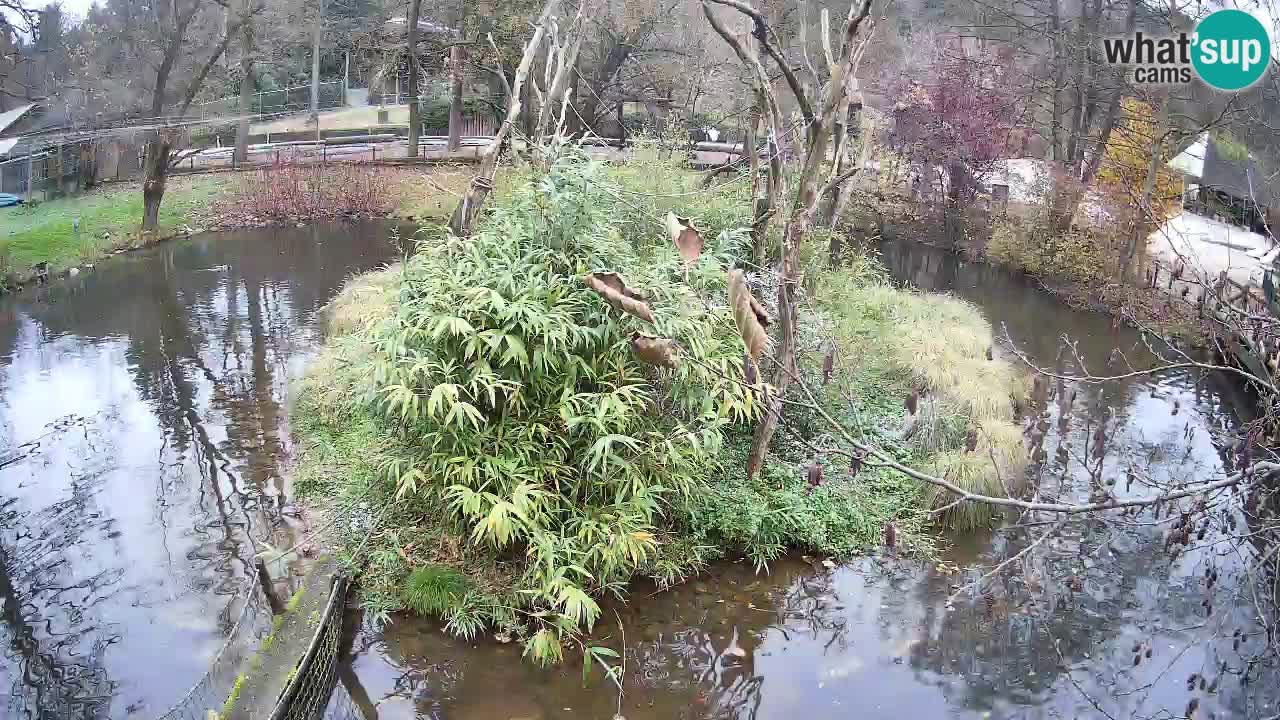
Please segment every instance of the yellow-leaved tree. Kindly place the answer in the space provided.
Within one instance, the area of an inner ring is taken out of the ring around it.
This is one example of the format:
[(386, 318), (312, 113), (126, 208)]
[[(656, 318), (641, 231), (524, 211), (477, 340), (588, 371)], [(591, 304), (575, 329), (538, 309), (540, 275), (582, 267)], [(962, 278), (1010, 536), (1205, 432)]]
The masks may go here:
[[(1181, 177), (1168, 164), (1175, 149), (1164, 135), (1167, 123), (1159, 122), (1152, 105), (1135, 98), (1125, 98), (1122, 104), (1122, 113), (1116, 127), (1109, 137), (1103, 162), (1098, 178), (1098, 185), (1108, 196), (1115, 208), (1128, 210), (1131, 220), (1158, 225), (1177, 213), (1181, 203)], [(1145, 199), (1148, 176), (1153, 170), (1156, 175), (1149, 202)], [(1153, 165), (1153, 154), (1157, 156)]]

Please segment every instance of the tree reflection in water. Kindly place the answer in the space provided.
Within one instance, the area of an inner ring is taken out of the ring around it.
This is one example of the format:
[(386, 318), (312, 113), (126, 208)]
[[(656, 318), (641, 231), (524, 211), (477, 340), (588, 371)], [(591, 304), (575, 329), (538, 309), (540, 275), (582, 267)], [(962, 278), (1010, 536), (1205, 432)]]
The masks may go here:
[[(238, 597), (252, 577), (253, 539), (286, 545), (306, 528), (288, 504), (291, 494), (284, 481), (287, 450), (284, 404), (288, 384), (319, 341), (317, 311), (351, 274), (392, 258), (387, 226), (341, 226), (328, 229), (261, 231), (205, 236), (106, 261), (93, 271), (0, 301), (0, 425), (9, 439), (43, 438), (35, 450), (0, 447), (0, 459), (20, 450), (17, 462), (0, 464), (0, 503), (7, 513), (0, 532), (6, 582), (1, 585), (10, 652), (0, 659), (0, 692), (9, 695), (19, 718), (92, 718), (158, 714), (199, 679), (234, 621)], [(71, 413), (84, 422), (49, 433), (46, 426)]]

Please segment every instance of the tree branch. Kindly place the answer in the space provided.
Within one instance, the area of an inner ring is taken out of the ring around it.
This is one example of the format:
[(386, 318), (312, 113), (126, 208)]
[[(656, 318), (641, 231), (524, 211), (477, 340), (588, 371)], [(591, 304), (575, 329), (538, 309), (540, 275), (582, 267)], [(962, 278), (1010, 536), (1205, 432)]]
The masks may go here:
[(814, 111), (809, 98), (798, 78), (775, 42), (778, 38), (764, 17), (751, 6), (736, 0), (706, 0), (717, 4), (732, 8), (748, 16), (753, 21), (754, 27), (753, 35), (778, 66), (796, 98), (806, 125), (812, 125), (814, 120)]
[[(878, 447), (859, 441), (818, 402), (812, 391), (802, 379), (793, 376), (793, 380), (803, 391), (808, 399), (804, 406), (820, 414), (833, 429), (857, 452), (876, 458), (876, 465), (888, 467), (916, 480), (942, 488), (962, 500), (1034, 512), (1045, 512), (1066, 515), (1075, 515), (1134, 507), (1146, 507), (1171, 501), (1233, 487), (1247, 480), (1261, 476), (1280, 477), (1280, 463), (1259, 462), (1222, 480), (1187, 486), (1181, 489), (1143, 498), (1116, 499), (1080, 504), (1035, 502), (969, 492), (949, 481), (914, 469), (899, 462), (891, 455)], [(836, 448), (824, 448), (824, 452), (853, 458), (856, 452)]]
[(487, 33), (487, 39), (488, 43), (495, 53), (496, 57), (495, 64), (495, 68), (491, 69), (498, 77), (508, 98), (512, 97), (512, 88), (510, 82), (507, 80), (501, 59), (501, 53), (496, 44), (491, 33)]
[(241, 27), (243, 20), (228, 26), (219, 43), (190, 83), (177, 115), (183, 117), (213, 67), (225, 52), (231, 38)]

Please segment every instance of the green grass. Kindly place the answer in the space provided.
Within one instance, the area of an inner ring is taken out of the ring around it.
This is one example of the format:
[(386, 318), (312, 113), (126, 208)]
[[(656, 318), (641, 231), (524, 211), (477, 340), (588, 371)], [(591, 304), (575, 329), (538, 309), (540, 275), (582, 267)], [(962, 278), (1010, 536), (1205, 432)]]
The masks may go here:
[[(143, 209), (140, 185), (132, 183), (106, 187), (90, 192), (0, 211), (0, 288), (4, 288), (6, 276), (15, 276), (19, 282), (29, 277), (37, 263), (48, 263), (51, 274), (95, 261), (115, 250), (139, 247), (139, 232)], [(470, 167), (447, 167), (428, 170), (412, 168), (387, 168), (395, 177), (393, 217), (428, 223), (447, 221), (475, 171)], [(207, 228), (215, 217), (217, 202), (233, 196), (240, 185), (237, 175), (225, 174), (170, 177), (161, 208), (158, 238), (170, 237), (185, 226), (198, 230)], [(498, 184), (499, 193), (505, 189), (511, 173), (501, 173)]]
[(466, 577), (455, 569), (441, 565), (431, 564), (413, 570), (407, 579), (403, 594), (406, 604), (411, 608), (423, 615), (440, 615), (455, 607), (468, 590), (468, 583)]
[[(394, 168), (400, 175), (397, 192), (396, 206), (392, 216), (422, 223), (448, 223), (455, 208), (477, 173), (478, 165), (442, 165), (423, 168), (404, 167)], [(489, 202), (510, 192), (521, 176), (521, 172), (507, 165), (499, 167)]]
[[(1014, 422), (1015, 408), (1029, 393), (1028, 376), (1000, 357), (987, 358), (995, 343), (990, 325), (972, 305), (952, 296), (899, 290), (883, 282), (851, 278), (846, 272), (826, 276), (819, 294), (832, 316), (833, 332), (844, 352), (842, 365), (852, 366), (855, 388), (874, 388), (885, 411), (902, 418), (906, 396), (915, 391), (919, 397), (917, 415), (908, 421), (904, 441), (924, 471), (945, 478), (971, 492), (996, 496), (1006, 495), (1005, 486), (1016, 487), (1027, 458), (1020, 427)], [(956, 529), (971, 530), (990, 524), (995, 512), (992, 506), (968, 503), (949, 509), (940, 519)], [(955, 498), (933, 485), (923, 489), (924, 505), (931, 509), (946, 506)], [(897, 380), (888, 387), (869, 379), (880, 375)], [(977, 444), (971, 452), (966, 447), (971, 432)], [(862, 392), (864, 407), (875, 403)]]
[[(47, 262), (51, 272), (94, 261), (114, 250), (135, 246), (142, 217), (142, 196), (139, 184), (112, 186), (92, 192), (0, 211), (0, 274), (14, 273), (22, 277), (38, 263)], [(160, 237), (171, 234), (185, 224), (198, 228), (211, 203), (231, 184), (228, 176), (177, 177), (170, 179), (160, 212)]]
[(243, 686), (247, 679), (246, 675), (242, 673), (238, 675), (232, 688), (224, 702), (221, 712), (218, 716), (221, 720), (226, 720), (230, 718), (240, 694)]

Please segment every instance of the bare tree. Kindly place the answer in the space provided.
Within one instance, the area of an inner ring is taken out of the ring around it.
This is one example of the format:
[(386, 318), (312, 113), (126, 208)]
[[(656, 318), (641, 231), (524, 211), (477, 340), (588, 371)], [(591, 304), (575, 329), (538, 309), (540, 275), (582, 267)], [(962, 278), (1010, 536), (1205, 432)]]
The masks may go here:
[[(213, 68), (226, 50), (232, 36), (240, 30), (241, 16), (229, 21), (203, 57), (190, 54), (192, 34), (207, 31), (222, 24), (212, 9), (226, 6), (206, 0), (176, 0), (171, 4), (162, 3), (155, 7), (155, 23), (149, 27), (138, 28), (150, 45), (158, 48), (151, 92), (150, 115), (156, 126), (144, 149), (143, 213), (142, 228), (143, 233), (153, 233), (158, 229), (160, 208), (169, 174), (182, 134), (180, 123), (173, 121), (184, 116)], [(180, 83), (182, 88), (175, 91), (172, 86)]]
[[(506, 116), (495, 135), (481, 155), (479, 171), (455, 209), (450, 222), (451, 232), (460, 237), (468, 237), (493, 186), (499, 156), (504, 143), (514, 130), (522, 108), (522, 91), (537, 57), (542, 51), (543, 41), (552, 18), (559, 4), (559, 0), (547, 0), (540, 14), (532, 35), (525, 45), (524, 51), (510, 88), (506, 88), (506, 94), (510, 101)], [(498, 75), (505, 82), (505, 75), (499, 68)], [(493, 45), (491, 36), (488, 41)]]
[(680, 3), (676, 0), (643, 0), (639, 2), (610, 2), (602, 0), (592, 14), (589, 25), (592, 37), (577, 76), (585, 86), (580, 99), (579, 110), (587, 127), (595, 127), (601, 118), (614, 109), (605, 100), (614, 88), (624, 67), (634, 59), (672, 48), (665, 39), (672, 31), (673, 14)]
[(30, 90), (18, 77), (18, 69), (32, 60), (22, 50), (21, 42), (23, 37), (32, 35), (36, 30), (39, 13), (35, 10), (26, 6), (21, 0), (0, 0), (0, 112), (8, 109), (7, 98), (16, 97), (24, 100), (31, 95)]
[(777, 146), (784, 133), (782, 114), (777, 96), (764, 65), (717, 17), (711, 8), (713, 4), (730, 8), (751, 19), (753, 36), (784, 77), (797, 102), (804, 125), (798, 133), (804, 137), (803, 161), (796, 179), (796, 193), (783, 234), (782, 265), (777, 294), (777, 309), (780, 343), (775, 359), (778, 366), (772, 380), (775, 396), (769, 410), (757, 426), (748, 459), (747, 474), (753, 477), (762, 467), (782, 413), (783, 398), (796, 372), (797, 296), (800, 275), (800, 248), (813, 225), (819, 200), (832, 187), (850, 178), (857, 168), (825, 178), (821, 177), (838, 111), (848, 92), (847, 79), (853, 75), (860, 53), (859, 33), (871, 10), (871, 0), (864, 0), (850, 9), (839, 35), (839, 51), (833, 52), (831, 72), (816, 106), (783, 53), (777, 35), (764, 15), (748, 4), (734, 0), (703, 0), (704, 15), (715, 31), (751, 70), (757, 94), (763, 96), (768, 118), (772, 206), (778, 206), (785, 195)]
[(315, 140), (320, 141), (320, 119), (319, 115), (320, 93), (319, 85), (321, 45), (325, 11), (325, 5), (324, 0), (317, 0), (316, 13), (313, 18), (313, 39), (311, 53), (311, 90), (310, 105), (311, 119), (315, 127)]
[(448, 151), (455, 151), (460, 148), (463, 110), (464, 48), (460, 43), (454, 42), (449, 49), (449, 68), (450, 92), (448, 138), (447, 147)]
[(419, 23), (421, 0), (410, 0), (407, 31), (408, 47), (409, 123), (407, 156), (412, 157), (417, 157), (419, 153), (419, 138), (421, 125), (420, 112), (419, 81), (419, 64), (417, 56), (418, 42), (420, 34)]
[(240, 19), (241, 39), (239, 114), (233, 160), (234, 165), (239, 166), (247, 161), (250, 124), (254, 86), (254, 51), (253, 0), (243, 0)]

